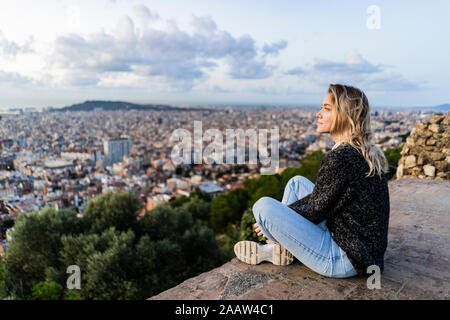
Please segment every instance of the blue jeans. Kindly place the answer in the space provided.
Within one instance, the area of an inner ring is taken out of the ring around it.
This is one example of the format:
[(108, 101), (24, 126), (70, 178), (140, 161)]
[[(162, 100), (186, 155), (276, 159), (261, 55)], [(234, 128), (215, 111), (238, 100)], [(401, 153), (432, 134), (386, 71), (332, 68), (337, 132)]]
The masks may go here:
[(285, 247), (302, 263), (309, 268), (318, 273), (325, 276), (337, 278), (343, 278), (355, 276), (357, 273), (348, 258), (346, 254), (336, 243), (331, 236), (330, 232), (325, 224), (326, 220), (318, 224), (313, 223), (287, 206), (289, 204), (311, 193), (314, 187), (313, 183), (305, 177), (297, 175), (290, 179), (286, 185), (281, 203), (272, 197), (263, 197), (256, 201), (252, 208), (255, 219), (264, 235), (269, 239)]

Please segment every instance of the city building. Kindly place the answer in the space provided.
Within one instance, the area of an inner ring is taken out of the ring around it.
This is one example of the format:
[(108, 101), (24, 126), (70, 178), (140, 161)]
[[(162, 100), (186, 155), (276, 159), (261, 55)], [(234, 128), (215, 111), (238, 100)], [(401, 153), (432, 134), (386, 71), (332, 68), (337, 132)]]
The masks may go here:
[(104, 150), (105, 158), (104, 156), (103, 166), (110, 166), (115, 163), (122, 162), (124, 156), (130, 157), (132, 143), (130, 138), (120, 138), (116, 139), (104, 140)]

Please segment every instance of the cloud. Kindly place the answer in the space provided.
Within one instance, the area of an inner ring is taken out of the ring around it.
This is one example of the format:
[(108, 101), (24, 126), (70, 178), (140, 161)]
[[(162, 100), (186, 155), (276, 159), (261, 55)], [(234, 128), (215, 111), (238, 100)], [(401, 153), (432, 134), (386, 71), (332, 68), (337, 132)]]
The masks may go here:
[(296, 67), (296, 68), (291, 69), (285, 72), (284, 74), (289, 75), (301, 75), (306, 73), (306, 70), (300, 67)]
[(214, 85), (210, 91), (216, 93), (232, 93), (233, 91), (229, 89), (224, 88), (218, 85)]
[(287, 47), (288, 42), (284, 40), (280, 40), (280, 41), (272, 43), (273, 44), (264, 44), (263, 48), (262, 49), (265, 54), (270, 55), (278, 55), (279, 52)]
[[(49, 67), (67, 74), (77, 74), (78, 78), (85, 79), (79, 83), (93, 83), (102, 79), (102, 74), (114, 72), (120, 73), (127, 72), (165, 82), (176, 90), (184, 89), (189, 90), (199, 81), (206, 79), (208, 71), (214, 71), (218, 66), (218, 60), (222, 61), (227, 68), (228, 75), (233, 79), (261, 79), (270, 77), (276, 67), (267, 65), (265, 55), (276, 55), (287, 46), (287, 41), (281, 41), (258, 48), (253, 38), (249, 35), (234, 37), (226, 31), (219, 29), (211, 16), (199, 17), (192, 15), (191, 23), (194, 31), (190, 33), (179, 28), (175, 20), (167, 20), (167, 29), (157, 29), (150, 24), (146, 25), (141, 20), (159, 19), (159, 15), (155, 12), (151, 12), (146, 6), (141, 5), (134, 8), (135, 14), (140, 15), (141, 30), (137, 28), (132, 18), (124, 15), (119, 21), (115, 29), (111, 32), (99, 32), (85, 36), (74, 34), (68, 34), (60, 36), (56, 39), (53, 52), (48, 59)], [(61, 80), (69, 77), (60, 77)]]
[(359, 54), (352, 52), (345, 56), (344, 61), (334, 61), (317, 58), (313, 64), (305, 67), (298, 67), (290, 69), (283, 74), (288, 75), (297, 76), (301, 79), (316, 83), (321, 86), (326, 86), (331, 83), (339, 83), (351, 85), (363, 88), (369, 90), (398, 91), (404, 91), (413, 90), (421, 88), (421, 84), (409, 81), (398, 73), (394, 72), (390, 66), (383, 64), (375, 64), (371, 63)]
[(264, 61), (258, 61), (254, 59), (250, 59), (241, 58), (238, 56), (229, 60), (230, 68), (229, 75), (234, 79), (264, 79), (270, 77), (273, 71), (274, 67), (266, 65)]
[(133, 20), (128, 16), (124, 16), (120, 18), (120, 19), (116, 27), (115, 34), (116, 39), (118, 47), (123, 47), (125, 50), (136, 45), (137, 40), (137, 36), (135, 32), (135, 26)]
[(0, 30), (0, 55), (8, 59), (15, 59), (18, 54), (34, 53), (33, 52), (35, 51), (32, 49), (33, 37), (30, 36), (27, 40), (23, 45), (19, 45), (19, 44), (13, 41), (9, 41), (3, 34)]
[(378, 91), (411, 91), (416, 90), (423, 89), (426, 83), (425, 81), (419, 82), (413, 82), (406, 79), (400, 74), (394, 72), (390, 70), (375, 77), (361, 80), (361, 85), (369, 90)]
[(100, 79), (94, 75), (86, 75), (74, 73), (67, 73), (69, 74), (65, 74), (61, 82), (67, 85), (81, 87), (88, 87), (97, 85), (100, 81)]
[(214, 34), (217, 30), (217, 26), (216, 24), (210, 16), (200, 17), (198, 17), (193, 14), (192, 13), (191, 19), (191, 23), (196, 31), (196, 32), (201, 34), (210, 35)]
[(316, 59), (316, 63), (313, 65), (312, 70), (314, 72), (325, 72), (329, 73), (350, 74), (364, 74), (381, 72), (384, 66), (380, 64), (374, 65), (370, 63), (359, 54), (351, 54), (346, 57), (346, 61), (342, 62), (336, 62), (323, 59)]
[(130, 52), (121, 53), (121, 48), (124, 44), (120, 38), (114, 38), (102, 33), (94, 34), (91, 39), (86, 39), (78, 35), (74, 34), (59, 37), (55, 43), (55, 50), (51, 58), (51, 65), (60, 69), (64, 69), (68, 71), (93, 72), (122, 71), (131, 71), (130, 65)]
[(32, 84), (36, 84), (37, 82), (31, 78), (29, 77), (24, 76), (16, 72), (12, 72), (0, 71), (0, 85), (16, 86), (20, 86), (20, 87)]
[(157, 12), (153, 11), (152, 11), (147, 7), (145, 5), (139, 4), (140, 5), (136, 5), (133, 9), (133, 12), (139, 22), (142, 26), (146, 26), (150, 21), (159, 20), (160, 18), (159, 14)]

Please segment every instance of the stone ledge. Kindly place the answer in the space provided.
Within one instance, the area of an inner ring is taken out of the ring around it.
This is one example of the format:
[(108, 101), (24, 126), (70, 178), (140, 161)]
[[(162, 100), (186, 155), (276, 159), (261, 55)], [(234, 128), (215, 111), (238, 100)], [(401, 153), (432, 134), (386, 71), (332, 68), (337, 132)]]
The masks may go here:
[(389, 182), (390, 200), (390, 220), (387, 250), (385, 256), (385, 269), (381, 277), (381, 289), (368, 290), (367, 285), (367, 277), (361, 276), (345, 279), (339, 279), (324, 277), (307, 268), (296, 259), (293, 264), (286, 266), (276, 266), (268, 262), (253, 266), (242, 262), (235, 258), (226, 264), (187, 280), (177, 286), (150, 298), (149, 300), (194, 300), (198, 299), (209, 300), (262, 300), (323, 299), (443, 299), (449, 300), (450, 280), (449, 264), (450, 260), (450, 199), (450, 181), (407, 178)]

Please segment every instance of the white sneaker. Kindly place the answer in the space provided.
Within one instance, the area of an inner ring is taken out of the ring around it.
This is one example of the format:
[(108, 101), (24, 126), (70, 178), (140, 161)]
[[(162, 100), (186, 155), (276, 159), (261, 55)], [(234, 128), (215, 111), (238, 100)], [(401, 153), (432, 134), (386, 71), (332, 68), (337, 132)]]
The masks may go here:
[(264, 244), (252, 241), (241, 241), (236, 243), (234, 247), (234, 251), (238, 259), (249, 264), (256, 265), (263, 261), (267, 261), (271, 262), (275, 265), (288, 265), (292, 263), (294, 259), (293, 254), (284, 247), (277, 243), (271, 242), (267, 244)]

